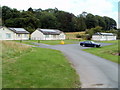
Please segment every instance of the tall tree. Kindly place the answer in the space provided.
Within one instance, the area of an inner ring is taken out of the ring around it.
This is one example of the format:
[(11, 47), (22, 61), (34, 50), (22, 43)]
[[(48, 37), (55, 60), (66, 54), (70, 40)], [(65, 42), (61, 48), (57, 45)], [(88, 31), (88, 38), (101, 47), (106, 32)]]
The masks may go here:
[(31, 7), (26, 11), (29, 11), (33, 13), (33, 9)]
[(70, 32), (74, 31), (74, 26), (72, 20), (74, 16), (73, 14), (66, 12), (62, 11), (58, 11), (56, 14), (57, 20), (60, 24), (59, 29), (60, 29), (66, 32)]
[(90, 14), (89, 13), (86, 17), (86, 24), (88, 29), (92, 28), (96, 28), (94, 27), (98, 26), (97, 20), (96, 19), (94, 15)]
[(75, 29), (75, 31), (79, 31), (77, 32), (81, 31), (85, 31), (86, 29), (85, 17), (81, 15), (80, 15), (77, 17), (73, 18), (74, 25)]
[(48, 28), (59, 29), (65, 32), (83, 31), (87, 29), (93, 28), (97, 26), (99, 26), (103, 28), (103, 30), (117, 29), (116, 28), (116, 21), (113, 19), (109, 17), (102, 17), (97, 15), (95, 16), (89, 13), (84, 12), (80, 15), (79, 16), (75, 16), (74, 14), (67, 12), (58, 10), (57, 8), (51, 9), (51, 8), (44, 10), (40, 9), (42, 8), (36, 9), (32, 9), (31, 7), (26, 11), (20, 11), (14, 8), (13, 9), (9, 7), (5, 6), (3, 6), (2, 9), (2, 17), (3, 25), (7, 26), (8, 27), (22, 27), (27, 29), (28, 31), (33, 32), (33, 30), (34, 30), (39, 27), (40, 28)]
[(103, 30), (107, 29), (106, 28), (106, 24), (104, 19), (100, 16), (96, 15), (95, 17), (97, 21), (98, 25), (98, 26), (102, 27)]
[(40, 18), (41, 24), (41, 28), (57, 28), (57, 18), (53, 15), (55, 14), (49, 13), (44, 11), (43, 13), (42, 11)]

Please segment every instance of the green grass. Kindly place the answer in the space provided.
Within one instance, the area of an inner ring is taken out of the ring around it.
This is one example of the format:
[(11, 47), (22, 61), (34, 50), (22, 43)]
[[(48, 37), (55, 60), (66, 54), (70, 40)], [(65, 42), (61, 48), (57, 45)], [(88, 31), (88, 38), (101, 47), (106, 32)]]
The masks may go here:
[(21, 40), (23, 41), (19, 40), (12, 40), (19, 43), (21, 43), (30, 45), (39, 46), (34, 44), (30, 41), (32, 40)]
[[(4, 53), (6, 57), (7, 55), (10, 56), (6, 58), (5, 56), (3, 59), (3, 88), (75, 88), (80, 86), (79, 77), (76, 73), (76, 72), (71, 66), (71, 65), (61, 52), (56, 50), (47, 49), (43, 48), (31, 47), (27, 47), (24, 45), (21, 47), (24, 47), (25, 46), (26, 50), (24, 49), (19, 49), (18, 44), (20, 47), (20, 44), (19, 43), (15, 44), (15, 43), (10, 45), (5, 42), (6, 45), (3, 45), (4, 50), (10, 50), (9, 53), (5, 52)], [(22, 52), (19, 54), (14, 54), (17, 52)], [(14, 50), (14, 47), (11, 47), (11, 45), (12, 45), (16, 47)], [(16, 44), (18, 46), (15, 46)], [(16, 50), (16, 52), (14, 51), (15, 50)], [(10, 43), (12, 43), (11, 41)], [(7, 47), (4, 47), (5, 46)]]
[(99, 41), (97, 42), (108, 43), (118, 43), (119, 40), (114, 40), (110, 41)]
[[(24, 40), (26, 41), (22, 41), (22, 43), (31, 45), (35, 45), (32, 43), (36, 42), (37, 43), (41, 43), (51, 45), (59, 45), (61, 41), (62, 40), (39, 40), (41, 41), (35, 40)], [(71, 40), (63, 40), (64, 42), (64, 44), (75, 44), (79, 42), (80, 41), (82, 40), (69, 39)], [(21, 42), (19, 40), (15, 42)]]
[[(41, 43), (52, 45), (59, 45), (61, 41), (62, 40), (40, 40), (40, 44)], [(79, 42), (79, 40), (63, 40), (64, 42), (64, 44), (74, 44)], [(30, 40), (33, 42), (38, 42), (38, 40)]]
[(119, 63), (118, 58), (120, 58), (120, 56), (117, 55), (119, 51), (118, 48), (118, 40), (114, 41), (103, 41), (101, 42), (108, 43), (115, 43), (112, 45), (106, 46), (99, 48), (94, 48), (82, 49), (85, 51), (93, 54), (101, 57), (106, 59), (120, 64), (120, 61)]

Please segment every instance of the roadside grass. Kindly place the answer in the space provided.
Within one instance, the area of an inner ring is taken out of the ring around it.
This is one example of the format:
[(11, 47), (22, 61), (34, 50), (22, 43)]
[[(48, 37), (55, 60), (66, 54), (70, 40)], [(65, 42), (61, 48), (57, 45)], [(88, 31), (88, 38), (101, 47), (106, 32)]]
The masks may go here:
[(61, 52), (56, 50), (42, 48), (25, 46), (26, 45), (22, 45), (19, 43), (6, 41), (2, 43), (3, 49), (3, 70), (3, 84), (2, 82), (3, 88), (75, 88), (80, 87), (79, 77), (76, 73), (76, 72), (71, 66), (71, 65)]
[(30, 41), (32, 40), (21, 40), (23, 41), (19, 40), (12, 40), (19, 43), (21, 43), (30, 45), (39, 46), (34, 44)]
[[(40, 40), (40, 44), (41, 43), (52, 45), (59, 45), (61, 41), (64, 41), (64, 44), (74, 44), (79, 42), (79, 40), (75, 40), (69, 39), (71, 40)], [(38, 40), (30, 40), (33, 42), (38, 42)]]
[(120, 56), (118, 56), (119, 51), (120, 52), (118, 48), (118, 40), (114, 41), (100, 41), (103, 43), (115, 43), (112, 45), (106, 46), (99, 48), (92, 48), (84, 49), (82, 50), (93, 54), (101, 57), (106, 59), (120, 64), (120, 61), (119, 63), (118, 58), (120, 58)]
[[(15, 58), (13, 57), (19, 56), (30, 51), (31, 50), (30, 46), (27, 46), (20, 44), (17, 43), (12, 41), (1, 41), (2, 45), (2, 59), (3, 59), (7, 60), (5, 59)], [(23, 52), (24, 52), (24, 53), (23, 54)]]
[[(51, 45), (59, 45), (61, 41), (64, 41), (64, 44), (77, 44), (81, 41), (83, 40), (77, 39), (68, 39), (70, 40), (67, 39), (65, 40), (23, 40), (21, 43), (32, 45), (35, 45), (32, 43), (36, 42), (37, 43), (41, 43)], [(18, 39), (16, 42), (20, 42)]]
[(113, 40), (111, 41), (98, 41), (96, 42), (107, 43), (114, 43), (118, 44), (119, 40)]

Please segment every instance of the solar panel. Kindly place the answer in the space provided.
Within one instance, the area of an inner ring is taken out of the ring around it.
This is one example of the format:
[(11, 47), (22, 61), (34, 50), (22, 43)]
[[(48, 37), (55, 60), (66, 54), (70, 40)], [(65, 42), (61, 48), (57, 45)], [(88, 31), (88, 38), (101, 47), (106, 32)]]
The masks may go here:
[(100, 33), (103, 35), (113, 35), (113, 33)]
[(13, 28), (17, 31), (27, 31), (22, 28)]
[(49, 29), (40, 29), (41, 31), (50, 32), (57, 32), (55, 30)]

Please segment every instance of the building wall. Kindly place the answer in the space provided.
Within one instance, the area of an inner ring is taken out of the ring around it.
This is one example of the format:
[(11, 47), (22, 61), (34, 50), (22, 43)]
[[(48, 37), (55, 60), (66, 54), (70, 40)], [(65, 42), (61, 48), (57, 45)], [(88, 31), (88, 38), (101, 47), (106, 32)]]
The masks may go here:
[(31, 35), (31, 40), (45, 40), (45, 36), (43, 35), (44, 34), (39, 31), (38, 30), (34, 31)]
[(35, 31), (31, 34), (31, 40), (64, 40), (65, 39), (65, 35), (66, 34), (62, 33), (59, 35), (45, 35), (41, 32), (37, 30)]
[(29, 34), (16, 34), (15, 32), (15, 40), (29, 40)]
[(18, 35), (18, 34), (17, 34), (5, 27), (4, 27), (0, 29), (0, 40), (29, 40), (29, 34), (19, 34), (19, 37)]
[(59, 36), (61, 40), (65, 40), (66, 36), (64, 33), (61, 33)]
[(92, 40), (104, 41), (115, 40), (116, 40), (116, 36), (109, 36), (97, 35), (93, 35), (92, 38)]
[(14, 40), (15, 36), (15, 33), (11, 31), (7, 28), (6, 27), (2, 27), (0, 30), (0, 40)]

